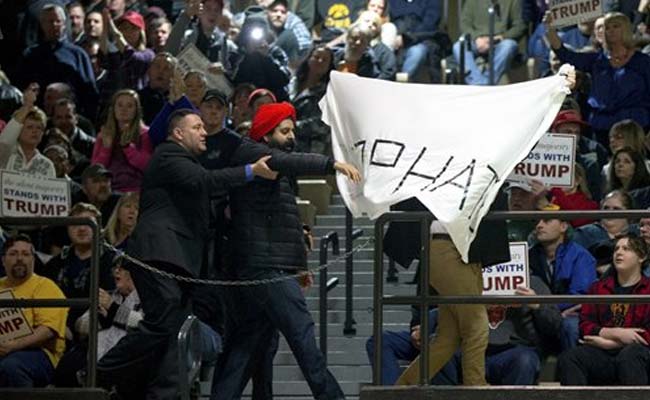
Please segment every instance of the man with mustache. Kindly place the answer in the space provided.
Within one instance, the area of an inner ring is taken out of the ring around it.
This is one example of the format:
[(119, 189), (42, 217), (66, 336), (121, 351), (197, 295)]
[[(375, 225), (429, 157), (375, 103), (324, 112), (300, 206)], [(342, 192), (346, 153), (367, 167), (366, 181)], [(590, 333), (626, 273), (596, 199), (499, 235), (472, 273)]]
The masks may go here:
[[(31, 326), (32, 334), (7, 340), (2, 337), (8, 333), (6, 323), (0, 331), (0, 387), (42, 387), (51, 383), (55, 368), (63, 353), (65, 346), (65, 326), (68, 308), (25, 308), (21, 310), (24, 317), (23, 322)], [(8, 239), (3, 246), (2, 262), (5, 269), (6, 277), (0, 279), (0, 293), (10, 290), (15, 298), (30, 299), (65, 299), (63, 293), (52, 281), (44, 277), (34, 274), (35, 250), (28, 235), (18, 235)]]
[[(327, 368), (322, 354), (316, 345), (313, 319), (308, 310), (299, 281), (290, 277), (306, 268), (306, 254), (302, 226), (291, 182), (298, 175), (321, 175), (339, 172), (354, 182), (360, 182), (361, 176), (354, 166), (322, 155), (310, 153), (291, 153), (295, 145), (295, 109), (288, 102), (261, 105), (254, 117), (249, 137), (244, 139), (230, 159), (231, 165), (240, 165), (264, 154), (273, 154), (268, 166), (279, 173), (277, 182), (255, 181), (230, 190), (230, 207), (232, 218), (232, 228), (228, 234), (232, 256), (232, 276), (239, 280), (286, 279), (270, 284), (240, 288), (237, 293), (239, 297), (231, 313), (238, 316), (237, 325), (227, 331), (223, 357), (215, 372), (211, 398), (220, 400), (239, 398), (251, 369), (255, 367), (254, 354), (273, 351), (273, 339), (279, 330), (287, 340), (315, 398), (322, 399), (343, 399), (344, 395), (337, 381)], [(259, 367), (269, 369), (268, 363)]]

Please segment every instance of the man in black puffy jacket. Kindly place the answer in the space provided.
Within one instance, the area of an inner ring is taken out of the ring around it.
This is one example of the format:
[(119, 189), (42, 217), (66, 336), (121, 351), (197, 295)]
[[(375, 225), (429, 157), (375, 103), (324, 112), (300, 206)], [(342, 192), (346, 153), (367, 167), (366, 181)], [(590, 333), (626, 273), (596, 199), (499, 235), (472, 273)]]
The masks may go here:
[(295, 144), (295, 110), (289, 103), (274, 103), (261, 106), (254, 117), (249, 139), (245, 139), (231, 157), (231, 165), (240, 165), (260, 155), (271, 154), (268, 165), (279, 173), (277, 181), (272, 184), (256, 180), (240, 188), (230, 190), (230, 205), (233, 222), (233, 228), (229, 235), (232, 254), (233, 275), (242, 280), (283, 279), (270, 284), (242, 287), (236, 310), (230, 311), (238, 315), (239, 322), (227, 336), (223, 357), (214, 378), (212, 399), (230, 399), (239, 397), (252, 367), (251, 358), (256, 350), (270, 341), (277, 329), (284, 335), (292, 350), (315, 398), (320, 399), (343, 399), (344, 395), (332, 374), (327, 370), (323, 356), (316, 344), (313, 321), (297, 279), (291, 276), (306, 268), (306, 256), (302, 226), (290, 180), (297, 175), (321, 175), (339, 171), (355, 182), (360, 181), (360, 175), (354, 166), (333, 160), (322, 155), (305, 153), (290, 153)]

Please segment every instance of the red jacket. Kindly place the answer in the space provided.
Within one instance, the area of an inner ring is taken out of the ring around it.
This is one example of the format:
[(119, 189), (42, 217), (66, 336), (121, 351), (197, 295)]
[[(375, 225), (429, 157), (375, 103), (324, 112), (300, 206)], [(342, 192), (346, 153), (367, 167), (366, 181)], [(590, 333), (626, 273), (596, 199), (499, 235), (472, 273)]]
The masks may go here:
[[(551, 203), (558, 205), (561, 210), (598, 210), (598, 204), (596, 201), (588, 199), (584, 193), (577, 191), (571, 194), (566, 194), (561, 188), (552, 188), (550, 192), (552, 195)], [(574, 228), (594, 222), (593, 220), (585, 219), (575, 219), (570, 222)]]
[[(580, 331), (582, 336), (589, 335), (597, 336), (602, 328), (620, 327), (625, 328), (641, 328), (645, 330), (641, 335), (650, 344), (650, 303), (644, 304), (583, 304), (581, 309), (580, 320)], [(615, 276), (608, 276), (594, 283), (589, 289), (588, 294), (607, 295), (614, 294), (615, 280)], [(650, 278), (642, 276), (640, 282), (635, 286), (632, 294), (650, 295)]]

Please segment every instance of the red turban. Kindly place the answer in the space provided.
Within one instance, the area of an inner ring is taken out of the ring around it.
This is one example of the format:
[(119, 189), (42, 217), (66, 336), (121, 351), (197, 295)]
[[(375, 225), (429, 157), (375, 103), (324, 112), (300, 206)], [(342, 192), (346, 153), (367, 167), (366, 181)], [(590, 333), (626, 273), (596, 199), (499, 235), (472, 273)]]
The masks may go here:
[(259, 107), (253, 119), (251, 128), (249, 134), (252, 140), (259, 142), (266, 135), (271, 132), (284, 120), (290, 118), (295, 122), (296, 118), (296, 112), (294, 107), (288, 102), (283, 102), (279, 103), (275, 103), (265, 104)]

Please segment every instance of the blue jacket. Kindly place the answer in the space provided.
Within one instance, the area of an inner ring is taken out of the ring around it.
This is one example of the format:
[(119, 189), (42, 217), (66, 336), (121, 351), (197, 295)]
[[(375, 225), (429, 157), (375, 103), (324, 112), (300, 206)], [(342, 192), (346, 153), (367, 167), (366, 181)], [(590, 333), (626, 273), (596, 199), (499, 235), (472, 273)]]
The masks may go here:
[[(596, 266), (596, 261), (592, 255), (583, 247), (573, 241), (567, 241), (558, 246), (555, 257), (555, 264), (553, 273), (550, 272), (543, 246), (539, 242), (529, 249), (529, 255), (530, 269), (532, 274), (542, 279), (551, 290), (552, 294), (585, 294), (593, 282), (597, 281)], [(563, 310), (573, 305), (565, 303), (558, 305), (558, 309)]]

